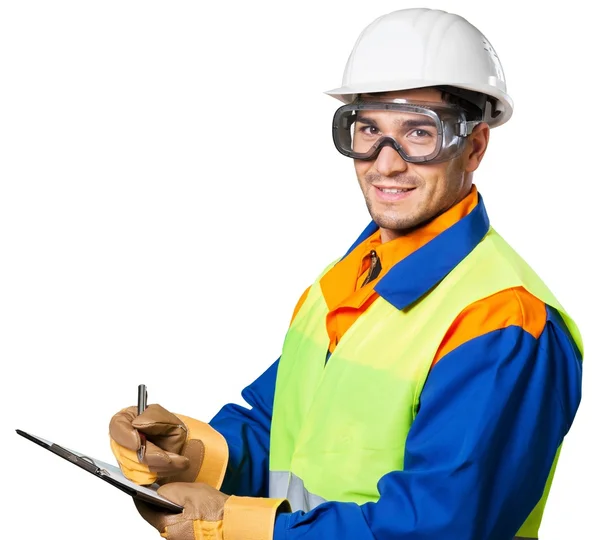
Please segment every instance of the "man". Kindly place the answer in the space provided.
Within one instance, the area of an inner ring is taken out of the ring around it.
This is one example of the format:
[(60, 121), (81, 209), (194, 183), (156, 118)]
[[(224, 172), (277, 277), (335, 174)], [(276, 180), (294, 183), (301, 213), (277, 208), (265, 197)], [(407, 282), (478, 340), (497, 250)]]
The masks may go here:
[[(345, 102), (334, 115), (333, 136), (336, 149), (354, 160), (358, 180), (373, 220), (341, 259), (328, 266), (298, 302), (279, 360), (241, 393), (251, 408), (228, 404), (207, 424), (153, 405), (139, 416), (134, 408), (124, 409), (110, 420), (111, 447), (125, 474), (139, 483), (162, 482), (159, 493), (185, 507), (183, 514), (168, 514), (136, 502), (141, 515), (170, 540), (198, 540), (202, 538), (290, 540), (320, 538), (374, 539), (501, 540), (536, 538), (561, 444), (580, 402), (582, 343), (576, 326), (541, 280), (490, 226), (482, 198), (471, 182), (488, 146), (489, 130), (508, 121), (513, 111), (500, 62), (488, 40), (462, 17), (436, 10), (411, 9), (394, 12), (377, 19), (360, 35), (346, 67), (343, 86), (328, 93)], [(145, 456), (139, 461), (140, 432), (147, 438)]]

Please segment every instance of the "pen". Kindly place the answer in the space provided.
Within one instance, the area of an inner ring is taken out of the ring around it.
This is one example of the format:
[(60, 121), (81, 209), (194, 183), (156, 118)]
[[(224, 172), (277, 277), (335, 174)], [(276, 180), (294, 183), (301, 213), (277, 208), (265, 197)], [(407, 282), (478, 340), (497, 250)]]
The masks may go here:
[[(140, 384), (138, 387), (138, 395), (137, 408), (138, 416), (146, 409), (147, 403), (147, 390), (145, 384)], [(141, 463), (143, 459), (145, 454), (146, 444), (146, 438), (143, 433), (139, 433), (141, 443), (137, 453), (138, 459)]]

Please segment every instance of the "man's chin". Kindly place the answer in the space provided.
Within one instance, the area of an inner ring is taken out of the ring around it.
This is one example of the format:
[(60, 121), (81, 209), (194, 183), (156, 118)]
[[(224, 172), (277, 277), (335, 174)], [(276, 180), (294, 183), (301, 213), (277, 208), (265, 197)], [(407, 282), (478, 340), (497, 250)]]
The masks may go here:
[[(414, 204), (399, 203), (393, 204), (380, 204), (376, 203), (367, 205), (370, 214), (373, 220), (379, 227), (400, 232), (410, 230), (416, 227), (426, 219), (417, 211)], [(369, 201), (372, 203), (375, 201)]]
[(397, 215), (393, 216), (378, 214), (380, 215), (372, 215), (373, 221), (381, 228), (401, 232), (409, 230), (418, 225), (418, 220), (412, 219), (408, 216), (401, 216)]

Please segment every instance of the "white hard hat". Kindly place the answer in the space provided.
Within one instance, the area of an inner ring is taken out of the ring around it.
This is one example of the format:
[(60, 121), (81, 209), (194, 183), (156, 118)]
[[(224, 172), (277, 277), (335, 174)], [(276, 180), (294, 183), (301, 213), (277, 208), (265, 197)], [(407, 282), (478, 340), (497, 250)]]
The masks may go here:
[(352, 102), (358, 94), (406, 90), (434, 86), (449, 86), (485, 94), (489, 97), (482, 120), (492, 127), (496, 127), (506, 122), (512, 115), (513, 103), (506, 91), (506, 81), (499, 58), (490, 43), (480, 31), (460, 16), (440, 10), (420, 8), (399, 10), (380, 17), (367, 26), (359, 36), (347, 62), (341, 87), (325, 92), (346, 103)]

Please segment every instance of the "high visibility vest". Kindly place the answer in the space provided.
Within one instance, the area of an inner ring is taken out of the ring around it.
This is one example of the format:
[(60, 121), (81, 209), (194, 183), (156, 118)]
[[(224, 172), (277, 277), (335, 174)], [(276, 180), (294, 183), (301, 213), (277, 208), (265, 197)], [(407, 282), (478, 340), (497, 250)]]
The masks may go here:
[[(581, 336), (576, 326), (550, 291), (528, 264), (491, 228), (478, 245), (438, 284), (418, 301), (400, 311), (380, 296), (348, 329), (326, 363), (329, 339), (326, 327), (327, 306), (317, 279), (288, 330), (278, 368), (271, 431), (270, 468), (270, 497), (287, 497), (294, 510), (310, 510), (325, 500), (361, 503), (378, 501), (377, 481), (386, 473), (403, 470), (406, 438), (417, 413), (422, 390), (441, 342), (455, 318), (470, 304), (506, 289), (521, 286), (559, 312), (578, 346), (582, 350)], [(559, 451), (557, 453), (542, 498), (522, 526), (517, 536), (536, 539)]]

